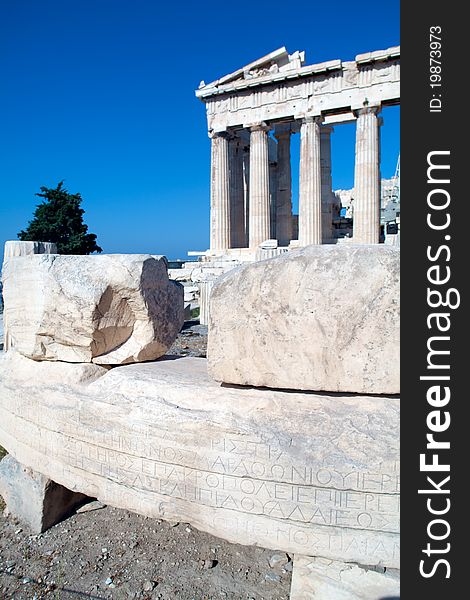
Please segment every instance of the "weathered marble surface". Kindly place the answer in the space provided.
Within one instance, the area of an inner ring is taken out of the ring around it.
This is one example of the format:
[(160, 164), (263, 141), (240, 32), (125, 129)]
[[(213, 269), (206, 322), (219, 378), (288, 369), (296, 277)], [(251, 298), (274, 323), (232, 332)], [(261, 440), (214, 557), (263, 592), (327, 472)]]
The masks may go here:
[(376, 394), (399, 394), (399, 249), (381, 245), (343, 246), (313, 245), (266, 261), (240, 267), (218, 279), (211, 292), (208, 349), (208, 366), (210, 375), (219, 382), (277, 388)]
[(28, 241), (10, 240), (12, 241), (6, 241), (4, 247), (4, 260), (17, 256), (23, 256), (37, 254), (50, 254), (57, 253), (57, 248), (55, 243), (48, 242)]
[[(47, 242), (10, 240), (5, 242), (4, 247), (4, 263), (14, 257), (23, 256), (27, 256), (35, 254), (48, 254), (57, 253), (57, 248), (55, 243)], [(0, 324), (0, 349), (8, 350), (10, 346), (10, 339), (8, 323), (8, 318), (6, 315), (2, 315), (2, 324)], [(3, 290), (1, 284), (0, 286), (0, 294)], [(3, 273), (4, 266), (2, 266), (2, 271)]]
[(7, 380), (11, 380), (16, 382), (20, 385), (34, 386), (39, 382), (46, 382), (49, 384), (60, 384), (72, 386), (79, 385), (85, 385), (94, 381), (105, 375), (110, 367), (100, 365), (92, 363), (72, 363), (60, 361), (32, 361), (18, 352), (11, 350), (8, 355), (8, 360), (3, 363), (2, 377)]
[(98, 498), (102, 502), (159, 518), (189, 522), (200, 529), (238, 543), (253, 544), (294, 553), (373, 565), (398, 567), (398, 461), (399, 402), (396, 398), (310, 394), (221, 386), (208, 378), (205, 359), (185, 358), (111, 368), (103, 377), (86, 385), (52, 384), (38, 363), (29, 360), (34, 380), (18, 380), (12, 367), (12, 351), (0, 358), (0, 442), (17, 460), (70, 489)]
[(41, 533), (69, 515), (72, 510), (87, 499), (85, 495), (73, 492), (50, 480), (43, 475), (18, 463), (11, 455), (7, 455), (0, 462), (0, 494), (7, 504), (8, 513), (27, 525), (33, 533)]
[(4, 262), (3, 275), (5, 316), (8, 321), (8, 331), (12, 347), (27, 357), (37, 360), (58, 360), (72, 362), (92, 362), (102, 364), (121, 364), (155, 359), (164, 354), (176, 337), (184, 321), (183, 289), (181, 285), (168, 279), (166, 258), (143, 255), (120, 255), (76, 256), (42, 254), (10, 258)]
[(399, 571), (387, 569), (370, 570), (365, 566), (318, 558), (295, 555), (294, 562), (290, 600), (398, 600), (400, 593), (400, 584)]

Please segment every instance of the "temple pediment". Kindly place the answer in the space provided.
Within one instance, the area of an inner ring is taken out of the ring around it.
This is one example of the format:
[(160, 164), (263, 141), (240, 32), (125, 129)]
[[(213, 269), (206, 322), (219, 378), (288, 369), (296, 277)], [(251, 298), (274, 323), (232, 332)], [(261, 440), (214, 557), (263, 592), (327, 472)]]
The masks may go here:
[[(344, 91), (347, 99), (351, 97), (351, 89), (362, 90), (378, 83), (399, 83), (399, 74), (400, 46), (385, 49), (357, 55), (354, 61), (343, 62), (339, 59), (313, 64), (305, 64), (305, 51), (297, 51), (290, 55), (284, 46), (250, 63), (235, 71), (207, 84), (202, 80), (195, 96), (206, 102), (215, 96), (242, 95), (247, 91), (262, 87), (269, 90), (274, 85), (279, 87), (284, 85), (289, 87), (288, 97), (292, 97), (300, 92), (315, 96)], [(388, 95), (393, 103), (400, 96), (397, 90), (380, 90), (378, 102), (387, 101)], [(364, 99), (361, 91), (358, 102), (349, 100), (345, 103), (361, 106)], [(332, 105), (324, 108), (329, 111), (337, 108), (337, 102), (333, 101)], [(305, 90), (299, 89), (303, 82), (307, 84)], [(272, 98), (267, 102), (272, 105)], [(229, 110), (235, 109), (231, 105)], [(343, 103), (342, 98), (338, 104)]]
[(198, 89), (217, 88), (226, 84), (244, 81), (272, 75), (301, 68), (305, 60), (305, 52), (296, 51), (292, 54), (288, 53), (285, 47), (282, 47), (254, 61), (231, 73), (208, 84), (202, 81)]

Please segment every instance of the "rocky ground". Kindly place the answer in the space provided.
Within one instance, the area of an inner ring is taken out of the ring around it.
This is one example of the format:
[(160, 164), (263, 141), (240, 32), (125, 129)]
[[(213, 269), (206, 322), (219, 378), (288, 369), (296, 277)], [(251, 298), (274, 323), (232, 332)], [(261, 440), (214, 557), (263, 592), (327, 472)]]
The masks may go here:
[[(75, 599), (84, 598), (92, 600), (109, 599), (124, 600), (135, 598), (146, 600), (210, 600), (221, 599), (244, 600), (288, 600), (293, 561), (283, 552), (232, 544), (198, 531), (186, 523), (172, 524), (95, 503), (87, 506), (95, 509), (78, 513), (40, 535), (34, 535), (10, 517), (0, 516), (0, 598), (7, 600)], [(206, 356), (207, 328), (189, 320), (167, 354), (191, 356)]]
[(180, 333), (172, 346), (167, 353), (169, 355), (174, 355), (200, 357), (206, 357), (207, 339), (207, 326), (200, 325), (198, 320), (193, 320), (191, 321), (186, 321)]
[(219, 599), (288, 600), (292, 563), (287, 555), (260, 548), (235, 545), (198, 531), (188, 524), (171, 524), (110, 507), (104, 507), (88, 512), (78, 513), (40, 535), (32, 535), (16, 521), (10, 518), (0, 517), (0, 599), (29, 600), (46, 598), (69, 599), (88, 598), (94, 600), (102, 599), (187, 600)]

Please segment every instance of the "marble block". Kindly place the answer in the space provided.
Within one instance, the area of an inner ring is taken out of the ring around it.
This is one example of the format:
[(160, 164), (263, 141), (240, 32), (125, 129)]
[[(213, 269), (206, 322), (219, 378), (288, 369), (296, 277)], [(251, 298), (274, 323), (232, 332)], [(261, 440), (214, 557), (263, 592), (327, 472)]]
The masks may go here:
[(380, 245), (312, 245), (268, 260), (239, 267), (217, 279), (211, 291), (209, 316), (208, 359), (209, 373), (216, 381), (233, 384), (289, 389), (370, 394), (399, 394), (400, 252), (396, 247)]
[(101, 255), (79, 256), (42, 254), (10, 258), (4, 263), (3, 272), (4, 299), (10, 346), (25, 356), (37, 360), (76, 362), (90, 362), (113, 365), (152, 360), (162, 356), (172, 344), (184, 322), (183, 286), (168, 279), (166, 258), (146, 255)]
[[(0, 444), (19, 462), (72, 491), (96, 498), (104, 504), (131, 510), (150, 517), (182, 522), (235, 543), (253, 544), (283, 552), (389, 568), (399, 567), (399, 402), (398, 398), (318, 394), (222, 386), (208, 377), (206, 359), (187, 357), (114, 367), (94, 381), (81, 384), (52, 383), (38, 361), (29, 360), (31, 379), (16, 378), (12, 351), (0, 358)], [(70, 365), (70, 372), (77, 368), (77, 380), (81, 378), (80, 365)]]

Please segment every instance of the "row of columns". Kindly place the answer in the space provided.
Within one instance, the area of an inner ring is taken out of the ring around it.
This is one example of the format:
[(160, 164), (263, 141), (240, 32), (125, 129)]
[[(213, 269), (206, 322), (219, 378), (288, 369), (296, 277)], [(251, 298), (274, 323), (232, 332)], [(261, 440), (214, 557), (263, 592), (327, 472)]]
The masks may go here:
[[(211, 185), (211, 251), (222, 251), (232, 248), (250, 247), (255, 248), (268, 239), (276, 238), (280, 246), (287, 246), (293, 237), (290, 145), (291, 125), (276, 125), (274, 136), (277, 140), (277, 168), (272, 170), (270, 158), (270, 125), (259, 123), (249, 128), (249, 142), (225, 132), (212, 134)], [(305, 117), (301, 124), (299, 200), (299, 245), (320, 244), (332, 236), (331, 198), (332, 194), (331, 163), (331, 127), (322, 125), (322, 117)], [(380, 214), (380, 121), (377, 107), (365, 107), (357, 112), (354, 209), (354, 242), (375, 244), (379, 242)]]

